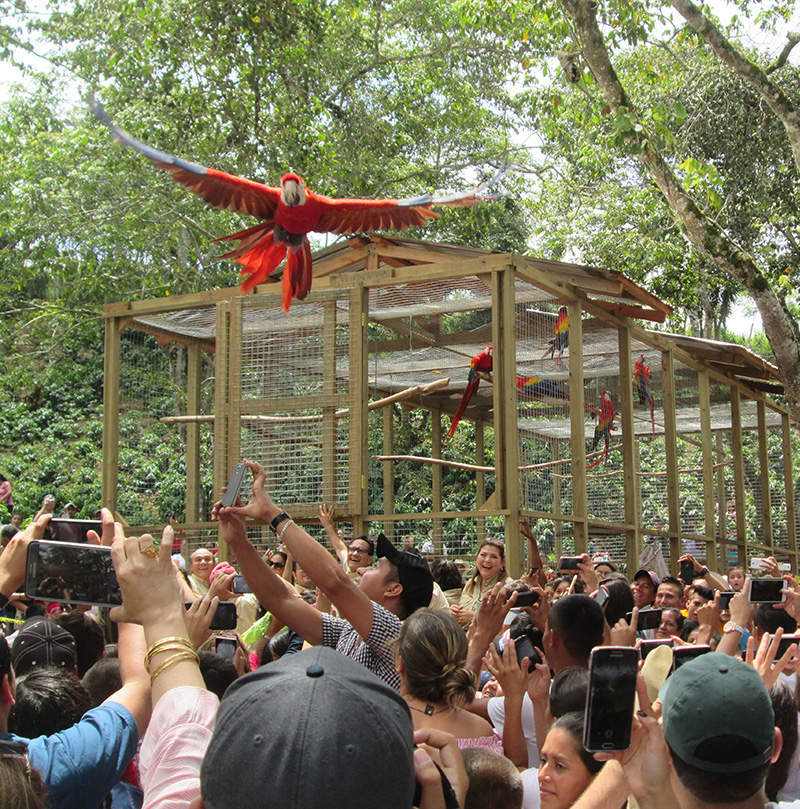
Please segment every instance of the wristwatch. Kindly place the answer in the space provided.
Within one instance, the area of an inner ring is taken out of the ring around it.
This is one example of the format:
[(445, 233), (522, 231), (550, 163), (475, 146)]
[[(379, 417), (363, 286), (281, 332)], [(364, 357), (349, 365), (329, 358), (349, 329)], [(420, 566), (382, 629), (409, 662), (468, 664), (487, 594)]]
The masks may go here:
[(746, 628), (741, 626), (730, 620), (724, 625), (723, 630), (723, 634), (728, 634), (735, 631), (743, 635), (747, 633)]
[(285, 511), (281, 511), (271, 522), (270, 525), (271, 529), (276, 533), (279, 526), (284, 520), (291, 519), (289, 514)]

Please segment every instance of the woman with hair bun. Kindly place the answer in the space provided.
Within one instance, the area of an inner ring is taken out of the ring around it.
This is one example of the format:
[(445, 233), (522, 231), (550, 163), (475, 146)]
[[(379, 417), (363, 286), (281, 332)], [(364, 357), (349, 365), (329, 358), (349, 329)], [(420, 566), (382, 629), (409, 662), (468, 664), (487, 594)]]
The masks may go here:
[(473, 700), (476, 686), (475, 675), (466, 667), (467, 643), (465, 634), (453, 617), (445, 612), (425, 608), (417, 610), (404, 621), (397, 640), (395, 659), (397, 671), (401, 679), (401, 693), (411, 710), (414, 729), (432, 728), (445, 731), (454, 735), (460, 748), (473, 747), (486, 747), (503, 755), (502, 742), (485, 719), (469, 712), (463, 707)]

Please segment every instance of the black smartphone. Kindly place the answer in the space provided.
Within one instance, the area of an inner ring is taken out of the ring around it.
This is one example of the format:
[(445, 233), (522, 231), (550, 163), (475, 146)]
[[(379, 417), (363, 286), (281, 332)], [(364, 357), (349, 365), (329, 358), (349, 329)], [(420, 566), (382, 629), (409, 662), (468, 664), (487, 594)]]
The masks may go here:
[[(237, 620), (236, 603), (229, 601), (219, 603), (209, 628), (214, 631), (223, 630), (231, 630), (236, 628)], [(193, 602), (186, 602), (184, 607), (188, 610), (191, 606)]]
[(219, 637), (216, 640), (215, 652), (221, 657), (232, 662), (234, 658), (237, 646), (237, 641), (235, 638)]
[(749, 602), (754, 603), (772, 603), (770, 604), (782, 603), (786, 601), (786, 595), (787, 581), (781, 578), (752, 578), (750, 584)]
[(786, 652), (791, 644), (796, 643), (800, 648), (800, 635), (796, 634), (791, 635), (783, 635), (780, 640), (776, 656), (776, 660), (783, 656)]
[(579, 564), (583, 561), (582, 557), (560, 557), (557, 570), (577, 570)]
[[(646, 630), (657, 629), (661, 623), (663, 610), (659, 609), (651, 609), (649, 610), (640, 610), (638, 614), (638, 619), (637, 630), (642, 631)], [(632, 612), (626, 613), (626, 620), (629, 625), (632, 621)]]
[(720, 593), (719, 604), (720, 610), (730, 610), (730, 600), (738, 593), (735, 591), (724, 591)]
[(690, 560), (685, 560), (681, 562), (680, 575), (681, 580), (687, 585), (692, 583), (695, 577), (694, 563)]
[(672, 673), (686, 663), (700, 656), (711, 652), (710, 646), (704, 645), (689, 645), (687, 646), (680, 646), (673, 649), (673, 663), (670, 673)]
[(639, 649), (641, 658), (643, 661), (652, 650), (659, 646), (666, 646), (673, 647), (675, 642), (671, 639), (649, 639), (647, 640), (642, 640)]
[(88, 543), (87, 532), (91, 530), (95, 531), (99, 536), (102, 531), (102, 522), (93, 520), (84, 520), (60, 518), (52, 518), (49, 523), (52, 539), (58, 541), (76, 543)]
[(247, 593), (251, 593), (252, 591), (246, 581), (244, 576), (240, 575), (235, 575), (232, 580), (231, 587), (231, 591), (238, 594)]
[(517, 599), (514, 605), (514, 608), (521, 607), (528, 607), (538, 602), (539, 598), (539, 593), (535, 591), (517, 591)]
[(234, 467), (227, 485), (226, 490), (223, 496), (221, 504), (224, 507), (230, 507), (235, 505), (247, 468), (243, 462), (239, 462)]
[(620, 750), (625, 750), (630, 747), (638, 666), (640, 658), (639, 651), (634, 647), (596, 647), (591, 654), (589, 666), (590, 679), (584, 718), (583, 746), (589, 752)]
[(122, 604), (121, 594), (115, 571), (112, 563), (110, 547), (60, 541), (33, 540), (28, 544), (25, 589), (26, 596), (37, 600), (84, 604), (113, 607)]
[[(533, 672), (536, 664), (543, 662), (540, 652), (532, 642), (529, 637), (523, 635), (514, 639), (517, 659), (521, 666), (523, 660), (527, 657), (529, 660), (528, 673)], [(505, 638), (495, 642), (495, 648), (498, 654), (502, 657), (503, 651), (505, 647)]]
[[(440, 766), (435, 761), (434, 763), (440, 774), (445, 809), (459, 809), (460, 803), (449, 780)], [(413, 806), (419, 806), (422, 798), (421, 785), (418, 780), (415, 783), (415, 791), (414, 795)]]

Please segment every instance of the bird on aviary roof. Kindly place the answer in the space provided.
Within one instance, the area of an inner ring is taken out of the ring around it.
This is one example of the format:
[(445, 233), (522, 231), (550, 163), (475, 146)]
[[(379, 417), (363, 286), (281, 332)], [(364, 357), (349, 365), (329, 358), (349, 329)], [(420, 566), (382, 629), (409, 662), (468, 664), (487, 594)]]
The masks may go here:
[(472, 397), (478, 389), (481, 378), (489, 379), (493, 368), (493, 359), (492, 355), (493, 347), (489, 345), (471, 360), (470, 368), (466, 387), (463, 393), (456, 412), (452, 420), (448, 434), (448, 439), (452, 438), (459, 422), (463, 415)]
[(453, 207), (472, 206), (482, 201), (498, 199), (499, 195), (484, 193), (505, 174), (505, 167), (487, 182), (468, 191), (441, 196), (424, 195), (410, 200), (332, 198), (311, 192), (298, 174), (287, 173), (282, 176), (280, 187), (274, 187), (181, 159), (153, 148), (137, 140), (113, 123), (100, 104), (90, 100), (89, 105), (94, 113), (111, 131), (115, 139), (141, 153), (158, 167), (171, 173), (173, 179), (200, 196), (210, 205), (261, 219), (260, 224), (221, 238), (216, 241), (239, 240), (238, 247), (220, 257), (233, 259), (241, 265), (242, 291), (247, 293), (266, 280), (288, 253), (282, 281), (283, 307), (288, 314), (292, 298), (302, 300), (308, 295), (312, 281), (312, 259), (307, 233), (326, 232), (338, 234), (359, 233), (383, 230), (402, 230), (425, 225), (427, 220), (441, 216), (432, 210), (432, 206)]

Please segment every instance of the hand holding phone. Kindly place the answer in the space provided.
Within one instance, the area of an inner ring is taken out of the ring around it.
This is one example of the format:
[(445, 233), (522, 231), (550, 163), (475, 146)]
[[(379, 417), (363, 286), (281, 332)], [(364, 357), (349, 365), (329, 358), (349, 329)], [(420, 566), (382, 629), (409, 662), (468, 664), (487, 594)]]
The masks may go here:
[(578, 570), (580, 562), (584, 561), (582, 557), (570, 557), (564, 556), (559, 559), (557, 570)]
[(761, 603), (773, 604), (784, 603), (787, 598), (786, 594), (787, 584), (786, 580), (781, 578), (760, 578), (750, 580), (749, 602), (756, 604)]
[(237, 500), (247, 467), (243, 462), (239, 462), (234, 467), (221, 502), (222, 507), (229, 507), (234, 506)]
[(589, 668), (590, 679), (585, 712), (583, 743), (586, 750), (592, 752), (626, 750), (630, 747), (638, 666), (640, 657), (639, 650), (627, 647), (604, 646), (595, 648), (591, 654)]
[[(644, 631), (658, 628), (661, 623), (663, 609), (640, 609), (638, 614), (637, 631)], [(626, 620), (630, 625), (633, 620), (633, 613), (629, 611), (626, 615)]]

